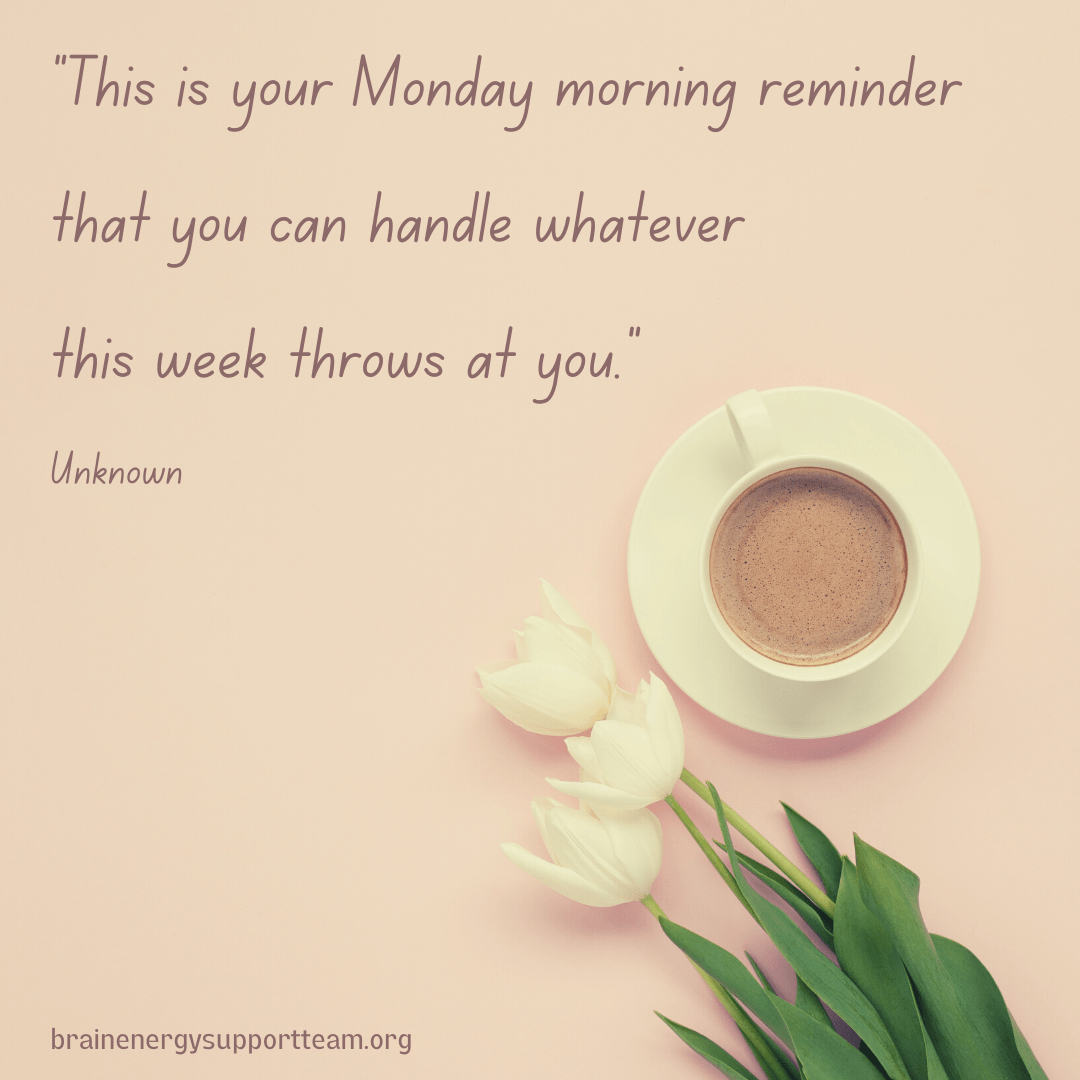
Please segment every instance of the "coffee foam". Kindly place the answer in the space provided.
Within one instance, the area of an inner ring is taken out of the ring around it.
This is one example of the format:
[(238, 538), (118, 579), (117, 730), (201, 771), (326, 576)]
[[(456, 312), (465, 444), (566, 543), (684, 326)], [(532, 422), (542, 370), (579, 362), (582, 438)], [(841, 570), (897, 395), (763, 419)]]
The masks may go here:
[(709, 564), (712, 589), (719, 610), (734, 633), (756, 652), (783, 663), (810, 667), (837, 662), (865, 648), (886, 628), (900, 604), (907, 577), (907, 555), (900, 527), (884, 502), (864, 484), (842, 473), (818, 467), (797, 467), (767, 476), (742, 493), (725, 513), (713, 538)]

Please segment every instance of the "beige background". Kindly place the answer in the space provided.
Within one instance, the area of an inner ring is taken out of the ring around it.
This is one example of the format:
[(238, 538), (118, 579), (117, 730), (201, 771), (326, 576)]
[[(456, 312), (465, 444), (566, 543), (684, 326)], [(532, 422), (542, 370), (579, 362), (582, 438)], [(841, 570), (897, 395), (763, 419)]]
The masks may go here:
[[(841, 839), (855, 831), (919, 871), (930, 929), (964, 940), (989, 965), (1050, 1076), (1067, 1076), (1078, 942), (1075, 920), (1075, 411), (1074, 16), (1065, 4), (780, 4), (557, 4), (515, 9), (495, 4), (173, 6), (40, 4), (9, 15), (2, 98), (7, 132), (3, 455), (3, 995), (0, 1054), (8, 1075), (52, 1078), (186, 1075), (486, 1077), (712, 1075), (650, 1015), (654, 1008), (734, 1044), (736, 1037), (642, 909), (580, 910), (512, 869), (497, 842), (538, 843), (527, 806), (548, 774), (572, 775), (562, 747), (513, 730), (476, 698), (474, 664), (509, 656), (509, 630), (537, 608), (541, 574), (561, 588), (613, 648), (626, 686), (653, 667), (630, 611), (623, 554), (634, 504), (651, 467), (682, 430), (738, 390), (800, 384), (835, 386), (877, 399), (916, 422), (949, 456), (972, 497), (983, 545), (983, 586), (970, 634), (943, 678), (901, 715), (856, 736), (802, 745), (745, 734), (682, 699), (691, 766), (767, 832), (784, 837), (781, 797)], [(412, 1053), (199, 1055), (52, 1052), (50, 1028), (66, 1031), (410, 1031)], [(631, 213), (643, 188), (650, 214), (744, 216), (728, 243), (537, 245), (535, 216), (571, 213), (580, 190), (598, 217)], [(534, 81), (531, 115), (514, 135), (519, 110), (349, 106), (360, 53), (381, 73), (400, 51), (403, 79), (469, 79)], [(559, 78), (677, 79), (679, 64), (696, 78), (737, 80), (735, 109), (724, 133), (706, 131), (711, 109), (554, 108)], [(757, 107), (761, 79), (902, 78), (914, 53), (918, 78), (963, 80), (944, 108)], [(735, 903), (719, 892), (665, 810), (666, 862), (654, 893), (672, 915), (732, 947), (771, 956)], [(324, 349), (442, 352), (442, 378), (293, 380), (290, 357), (302, 326), (325, 328)], [(376, 191), (391, 214), (464, 215), (478, 189), (514, 221), (507, 244), (368, 244)], [(251, 326), (268, 357), (265, 380), (158, 380), (156, 353), (243, 350)], [(53, 220), (68, 188), (100, 218), (134, 213), (145, 188), (151, 219), (139, 244), (57, 243)], [(149, 108), (73, 107), (74, 69), (53, 56), (107, 52), (110, 75), (155, 81)], [(136, 356), (129, 379), (56, 379), (53, 357), (67, 325)], [(183, 467), (181, 488), (52, 485), (48, 473), (56, 450), (82, 464)], [(233, 81), (333, 79), (317, 106), (261, 108), (238, 135)], [(563, 380), (547, 406), (537, 357), (612, 349), (619, 378)], [(249, 215), (245, 243), (200, 243), (178, 271), (171, 221)], [(344, 215), (346, 243), (273, 244), (271, 219)], [(511, 324), (516, 354), (504, 379), (467, 379), (468, 358), (500, 347)], [(209, 82), (207, 106), (175, 108), (180, 77)]]

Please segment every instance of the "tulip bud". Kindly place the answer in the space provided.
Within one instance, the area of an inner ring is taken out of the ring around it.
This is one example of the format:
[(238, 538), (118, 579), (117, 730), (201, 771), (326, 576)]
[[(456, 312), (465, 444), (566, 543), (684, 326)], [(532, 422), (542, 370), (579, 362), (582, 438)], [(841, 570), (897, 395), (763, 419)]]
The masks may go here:
[(577, 797), (592, 806), (618, 810), (639, 809), (670, 795), (684, 768), (684, 741), (681, 721), (669, 691), (663, 681), (653, 674), (650, 683), (641, 682), (631, 709), (619, 714), (627, 719), (608, 719), (594, 724), (591, 737), (567, 738), (566, 745), (581, 769), (581, 781), (571, 782), (548, 778), (548, 782), (562, 793)]
[(604, 907), (640, 900), (649, 893), (660, 869), (662, 853), (662, 832), (659, 820), (648, 810), (613, 814), (603, 810), (576, 809), (542, 796), (533, 802), (533, 812), (552, 863), (540, 858), (517, 844), (509, 843), (501, 845), (511, 861), (562, 895), (589, 906)]
[(545, 601), (545, 616), (526, 618), (524, 631), (515, 632), (518, 659), (510, 662), (477, 667), (482, 685), (480, 695), (513, 723), (534, 733), (564, 736), (585, 731), (606, 716), (619, 695), (630, 697), (617, 688), (615, 666), (611, 653), (556, 590), (546, 582), (541, 582)]

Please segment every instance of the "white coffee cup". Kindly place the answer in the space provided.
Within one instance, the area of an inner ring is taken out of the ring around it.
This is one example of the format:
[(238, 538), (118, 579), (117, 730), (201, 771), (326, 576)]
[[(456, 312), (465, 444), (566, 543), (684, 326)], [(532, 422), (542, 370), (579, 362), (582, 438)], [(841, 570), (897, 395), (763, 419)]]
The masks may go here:
[[(917, 531), (903, 505), (882, 481), (854, 463), (824, 456), (785, 454), (760, 393), (751, 390), (730, 398), (725, 406), (746, 470), (743, 476), (726, 492), (711, 515), (702, 540), (700, 560), (700, 581), (702, 596), (711, 619), (726, 643), (750, 664), (777, 677), (802, 682), (822, 682), (844, 677), (869, 667), (892, 647), (906, 628), (917, 604), (922, 582), (922, 554)], [(724, 617), (713, 590), (712, 559), (713, 542), (726, 513), (746, 492), (771, 476), (795, 469), (819, 469), (839, 473), (871, 491), (885, 506), (898, 526), (905, 550), (906, 570), (901, 598), (890, 619), (867, 644), (841, 659), (786, 662), (768, 656), (743, 640)]]

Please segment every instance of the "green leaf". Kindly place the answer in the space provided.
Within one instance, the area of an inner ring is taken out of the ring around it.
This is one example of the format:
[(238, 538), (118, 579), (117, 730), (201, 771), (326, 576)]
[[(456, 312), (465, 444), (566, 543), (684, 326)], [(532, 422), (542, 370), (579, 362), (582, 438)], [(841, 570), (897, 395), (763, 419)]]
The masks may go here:
[[(912, 1080), (883, 1021), (868, 999), (850, 979), (824, 956), (786, 914), (773, 904), (753, 891), (746, 882), (737, 853), (732, 848), (730, 833), (722, 811), (718, 809), (718, 819), (727, 845), (734, 877), (773, 942), (796, 972), (823, 1001), (862, 1038), (893, 1080)], [(718, 796), (710, 784), (717, 808), (721, 806)], [(781, 1014), (786, 1021), (789, 1012), (781, 1009)]]
[(882, 1018), (914, 1080), (928, 1080), (927, 1061), (922, 1026), (907, 971), (883, 924), (864, 904), (860, 893), (857, 868), (844, 857), (834, 925), (837, 958), (843, 971), (868, 998)]
[[(980, 1035), (983, 1023), (962, 1004), (961, 996), (924, 924), (918, 904), (919, 878), (907, 868), (856, 837), (855, 841), (859, 885), (863, 901), (884, 925), (914, 984), (920, 1014), (950, 1080), (1030, 1080), (1014, 1045), (1011, 1055), (1003, 1056), (994, 1044), (987, 1044)], [(979, 1002), (973, 998), (972, 1007), (979, 1008)]]
[(705, 938), (661, 916), (660, 925), (666, 934), (689, 958), (750, 1010), (792, 1050), (793, 1045), (785, 1024), (774, 1004), (775, 999), (758, 984), (743, 964), (731, 953)]
[(820, 1000), (800, 977), (796, 976), (797, 981), (796, 998), (795, 1004), (814, 1020), (832, 1027), (832, 1022)]
[(938, 935), (931, 935), (931, 939), (958, 994), (975, 1036), (998, 1062), (1009, 1070), (1004, 1075), (1028, 1078), (1029, 1073), (1013, 1033), (1014, 1024), (999, 989), (991, 975), (974, 954), (956, 942)]
[(745, 955), (762, 985), (771, 995), (776, 993), (767, 977), (755, 960), (747, 951)]
[(938, 1054), (923, 1024), (922, 1030), (926, 1055), (928, 1075), (929, 1080), (949, 1080), (948, 1076)]
[(778, 1005), (795, 1041), (797, 1054), (806, 1080), (882, 1080), (882, 1073), (865, 1057), (831, 1027), (817, 1023), (795, 1006), (781, 1000)]
[(801, 1073), (798, 1067), (771, 1036), (746, 1012), (739, 1003), (728, 995), (730, 1004), (725, 1006), (734, 1020), (759, 1066), (769, 1080), (802, 1080)]
[(813, 866), (822, 882), (826, 893), (832, 900), (836, 900), (841, 878), (841, 857), (835, 846), (821, 830), (799, 814), (786, 804), (782, 803), (790, 825), (800, 847)]
[(1029, 1071), (1032, 1080), (1049, 1080), (1046, 1074), (1036, 1059), (1028, 1043), (1010, 1013), (1010, 1020), (1017, 1049)]
[[(774, 869), (744, 854), (739, 852), (740, 863), (756, 877), (772, 888), (784, 901), (790, 905), (830, 950), (834, 950), (834, 940), (831, 918), (824, 913), (800, 890)], [(713, 840), (717, 847), (726, 852), (728, 848), (723, 843)]]
[(675, 1022), (657, 1012), (656, 1015), (676, 1033), (683, 1041), (688, 1046), (731, 1080), (759, 1080), (754, 1075), (724, 1049), (696, 1031)]

